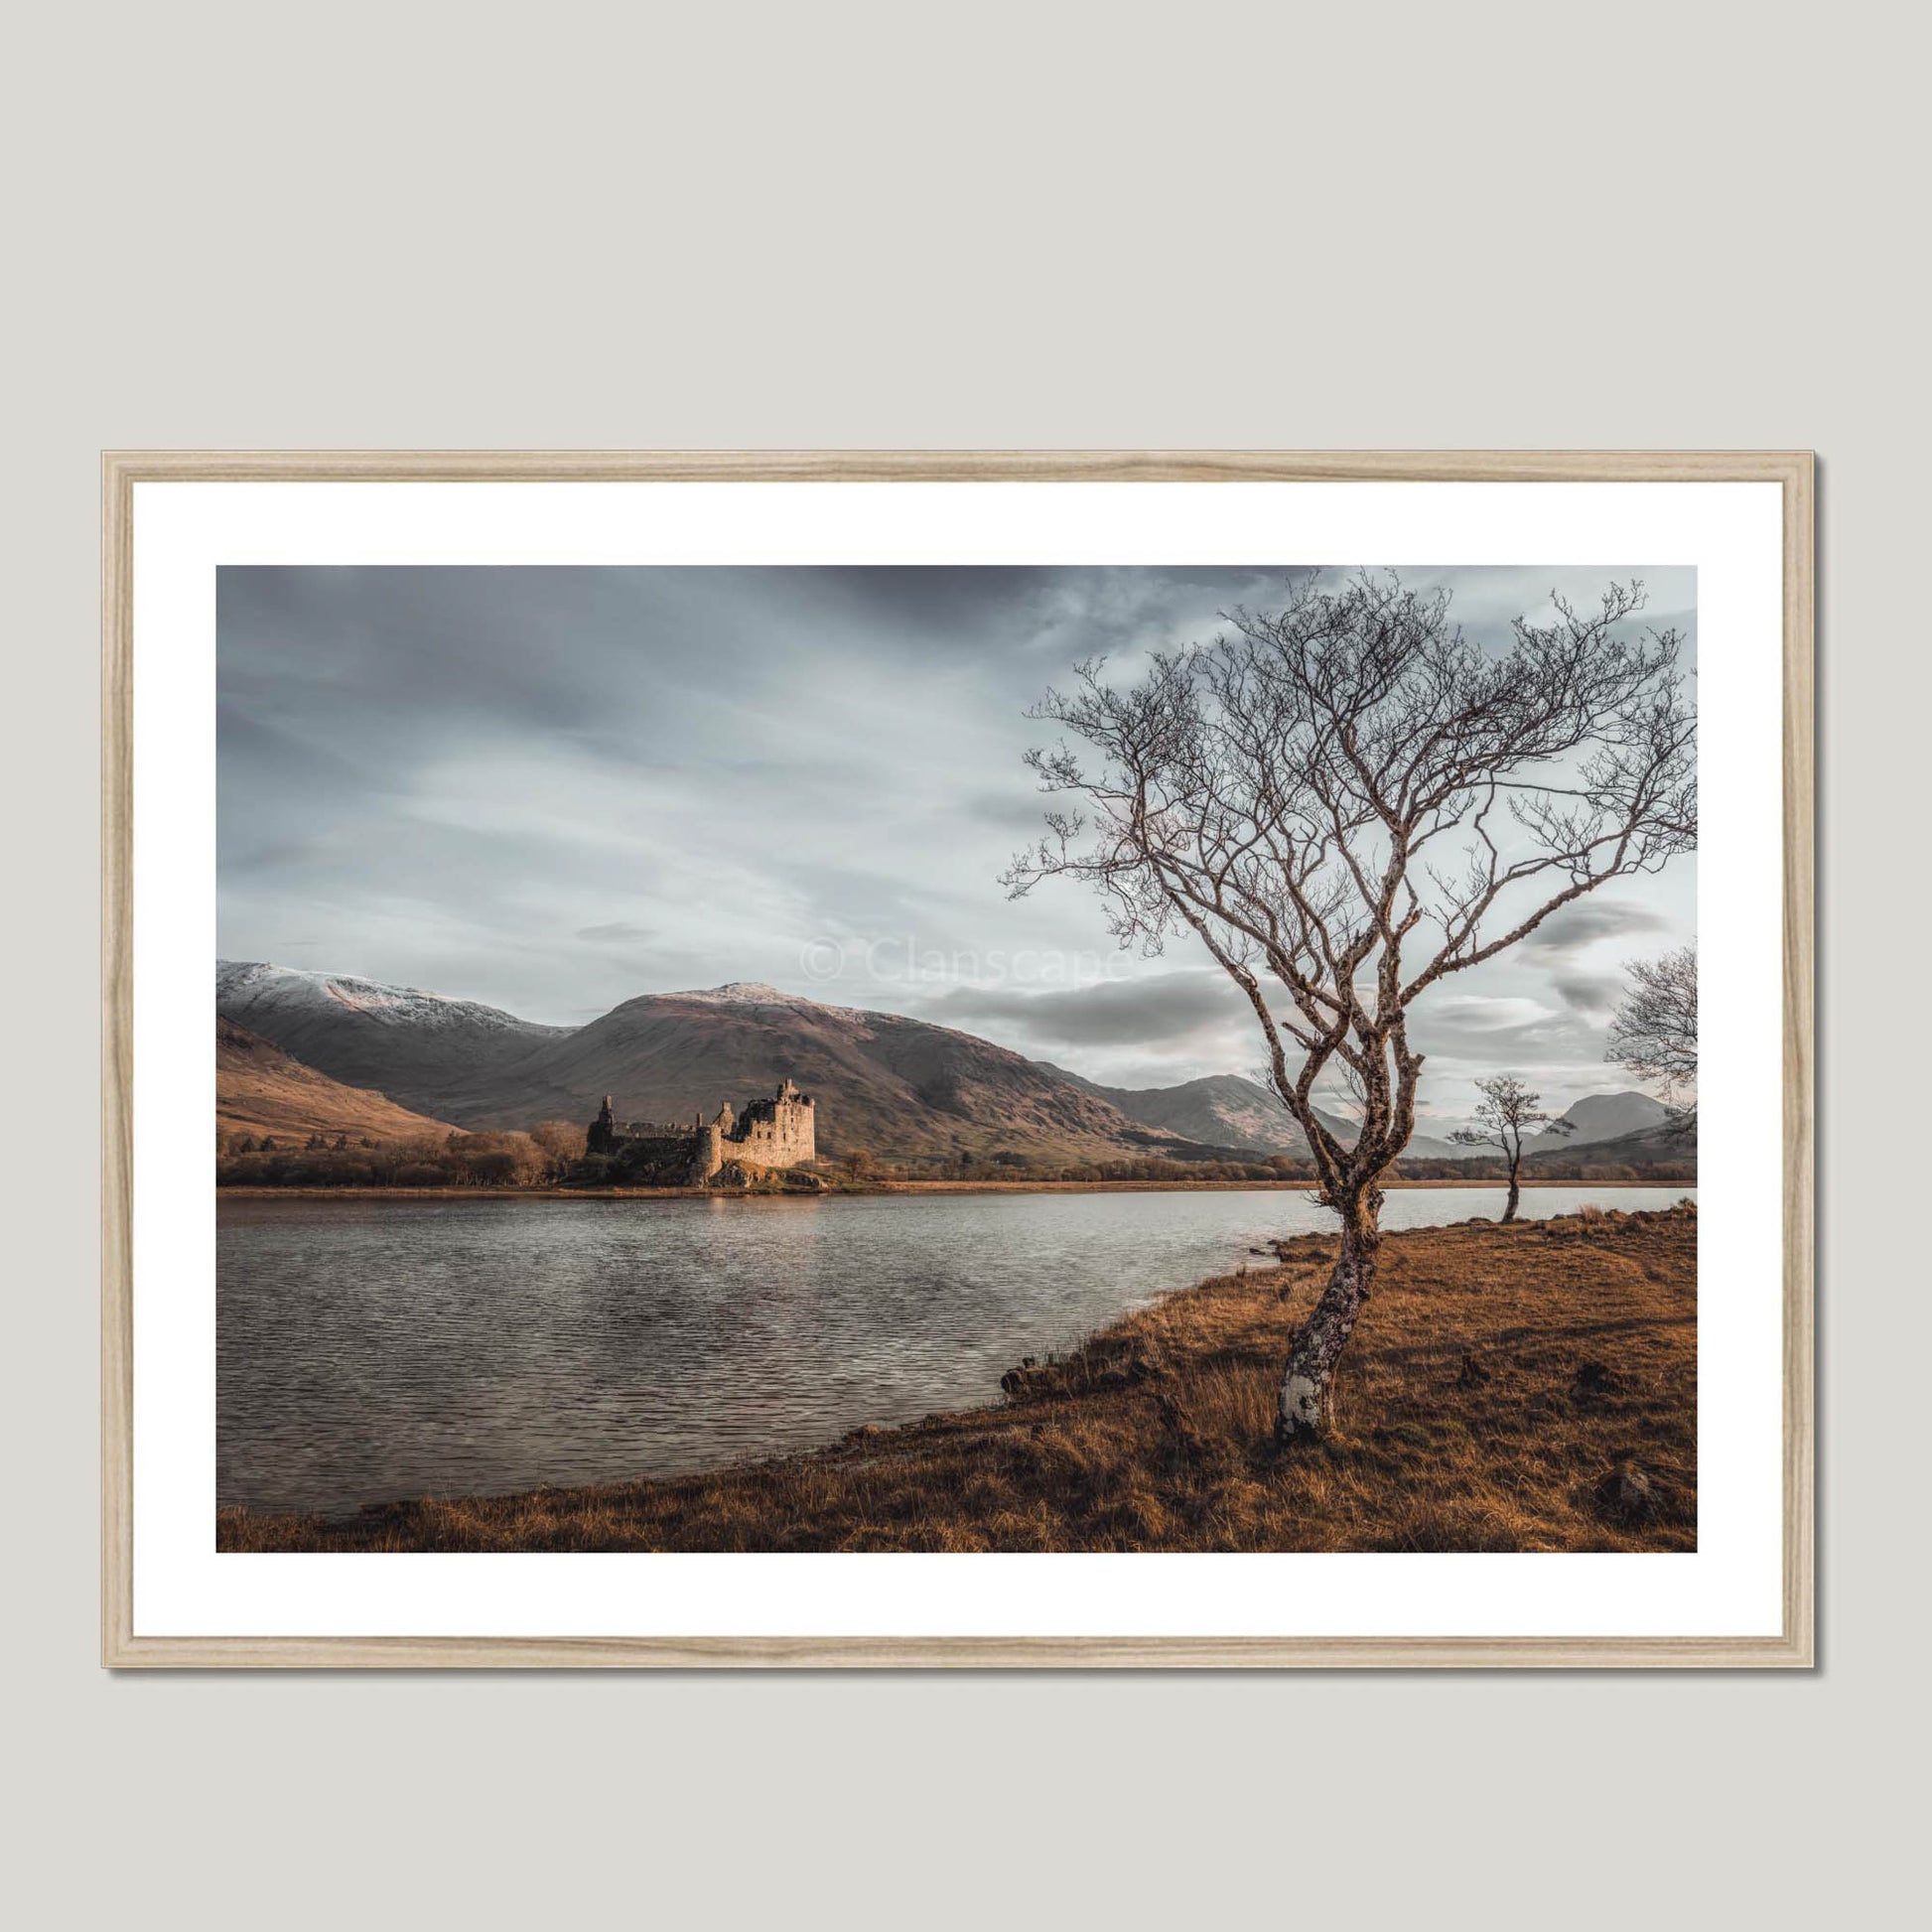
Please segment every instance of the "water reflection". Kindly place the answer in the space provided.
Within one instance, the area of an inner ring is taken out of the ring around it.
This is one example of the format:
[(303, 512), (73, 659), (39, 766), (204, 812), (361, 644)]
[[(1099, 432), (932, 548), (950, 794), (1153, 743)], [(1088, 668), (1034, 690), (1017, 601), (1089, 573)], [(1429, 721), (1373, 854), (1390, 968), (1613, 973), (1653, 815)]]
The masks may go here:
[[(750, 1455), (819, 1446), (860, 1423), (887, 1424), (994, 1399), (1000, 1373), (1023, 1356), (1068, 1345), (1129, 1308), (1239, 1262), (1268, 1238), (1332, 1224), (1298, 1192), (1209, 1191), (658, 1201), (238, 1199), (220, 1202), (218, 1242), (218, 1484), (220, 1501), (264, 1507), (337, 1508), (389, 1497), (494, 1491), (693, 1470)], [(1393, 1191), (1385, 1226), (1434, 1225), (1500, 1210), (1496, 1188)], [(1668, 1205), (1684, 1188), (1592, 1190), (1586, 1186), (1532, 1192), (1530, 1212), (1563, 1213), (1587, 1200), (1627, 1208)]]

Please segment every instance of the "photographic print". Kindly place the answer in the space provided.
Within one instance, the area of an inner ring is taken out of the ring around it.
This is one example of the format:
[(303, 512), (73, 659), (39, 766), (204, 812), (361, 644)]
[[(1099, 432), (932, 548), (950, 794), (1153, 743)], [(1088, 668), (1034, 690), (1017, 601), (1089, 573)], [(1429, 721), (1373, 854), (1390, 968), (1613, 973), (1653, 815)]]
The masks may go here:
[[(1725, 559), (1608, 516), (1587, 544), (1526, 527), (1508, 561), (1446, 561), (1395, 522), (1295, 536), (1295, 483), (1277, 483), (1203, 554), (1195, 524), (1146, 514), (1120, 554), (920, 555), (927, 536), (866, 548), (865, 493), (815, 485), (843, 541), (746, 536), (717, 482), (692, 512), (712, 537), (646, 559), (219, 554), (199, 585), (206, 912), (198, 1005), (162, 1020), (205, 1110), (164, 1095), (177, 1172), (200, 1176), (197, 1248), (194, 1463), (206, 1480), (193, 1565), (214, 1589), (377, 1574), (390, 1625), (295, 1621), (260, 1635), (547, 1635), (506, 1611), (504, 1556), (548, 1558), (560, 1592), (623, 1576), (630, 1605), (703, 1575), (721, 1640), (781, 1632), (1065, 1634), (1013, 1605), (953, 1619), (994, 1558), (1109, 1559), (1058, 1610), (1081, 1633), (1151, 1558), (1185, 1558), (1192, 1609), (1138, 1608), (1121, 1634), (1737, 1638), (1682, 1593), (1734, 1559), (1729, 1493), (1703, 1494), (1709, 1428), (1757, 1431), (1756, 1508), (1782, 1494), (1778, 1123), (1740, 1120), (1779, 1079), (1777, 870), (1701, 892), (1701, 790), (1722, 842), (1742, 817), (1716, 699), (1781, 689), (1777, 556), (1755, 635)], [(1466, 1602), (1411, 1630), (1352, 1559), (1400, 1559), (1446, 1588), (1574, 1592), (1539, 1625)], [(1676, 1626), (1587, 1593), (1582, 1557), (1622, 1559)], [(1747, 1578), (1782, 1626), (1790, 1564), (1775, 1523)], [(802, 1592), (794, 1621), (763, 1625), (735, 1604), (751, 1579)], [(406, 1607), (424, 1555), (466, 1558), (439, 1609)], [(1755, 1262), (1739, 1273), (1740, 1159), (1754, 1130)], [(169, 994), (194, 984), (193, 948), (169, 936)], [(1052, 1564), (1014, 1587), (1051, 1598)]]
[(1696, 1545), (1696, 582), (1640, 564), (1619, 575), (1532, 565), (1490, 569), (227, 570), (218, 588), (221, 962), (214, 968), (220, 1528), (227, 1549), (1672, 1550)]

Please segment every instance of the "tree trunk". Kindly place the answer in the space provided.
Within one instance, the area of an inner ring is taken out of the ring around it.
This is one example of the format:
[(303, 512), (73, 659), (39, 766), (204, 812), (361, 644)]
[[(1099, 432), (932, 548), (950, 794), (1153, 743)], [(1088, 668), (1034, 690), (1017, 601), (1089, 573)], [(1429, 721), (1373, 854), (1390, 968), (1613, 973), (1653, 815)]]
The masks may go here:
[(1517, 1173), (1513, 1168), (1510, 1173), (1505, 1211), (1501, 1218), (1503, 1223), (1512, 1222), (1516, 1215), (1520, 1198), (1520, 1187)]
[(1293, 1339), (1279, 1394), (1275, 1441), (1282, 1447), (1321, 1438), (1327, 1432), (1330, 1420), (1330, 1392), (1336, 1363), (1351, 1332), (1373, 1278), (1380, 1237), (1373, 1212), (1358, 1207), (1344, 1210), (1339, 1252), (1328, 1282), (1312, 1313)]

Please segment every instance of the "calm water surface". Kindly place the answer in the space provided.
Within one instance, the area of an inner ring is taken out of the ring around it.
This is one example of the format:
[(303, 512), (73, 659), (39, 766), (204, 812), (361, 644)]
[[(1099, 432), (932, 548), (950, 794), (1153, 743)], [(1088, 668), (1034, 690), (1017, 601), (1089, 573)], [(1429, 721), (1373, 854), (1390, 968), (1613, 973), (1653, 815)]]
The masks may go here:
[[(1083, 1194), (924, 1195), (664, 1201), (235, 1199), (218, 1204), (218, 1492), (222, 1504), (331, 1509), (394, 1497), (489, 1492), (689, 1471), (747, 1456), (821, 1446), (860, 1423), (889, 1424), (994, 1399), (1001, 1373), (1024, 1356), (1065, 1347), (1134, 1307), (1239, 1263), (1265, 1239), (1334, 1225), (1294, 1190)], [(1501, 1211), (1500, 1188), (1392, 1190), (1383, 1217), (1387, 1228), (1441, 1224)], [(1668, 1205), (1694, 1188), (1534, 1189), (1525, 1205), (1535, 1215), (1569, 1212), (1587, 1200), (1627, 1209)]]

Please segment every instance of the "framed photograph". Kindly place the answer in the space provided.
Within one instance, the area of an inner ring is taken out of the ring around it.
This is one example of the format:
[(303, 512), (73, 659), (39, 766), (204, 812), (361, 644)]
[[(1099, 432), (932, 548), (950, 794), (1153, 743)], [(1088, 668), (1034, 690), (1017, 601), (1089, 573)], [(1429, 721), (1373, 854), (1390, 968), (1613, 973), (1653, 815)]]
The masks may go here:
[(1812, 460), (1804, 452), (1425, 454), (111, 454), (104, 459), (103, 1660), (110, 1666), (1806, 1666), (1812, 1663)]

